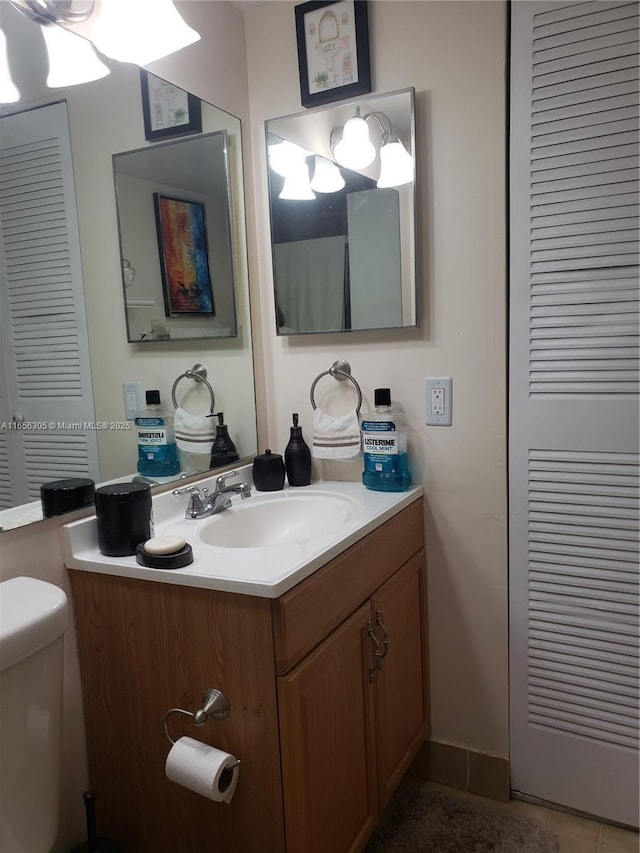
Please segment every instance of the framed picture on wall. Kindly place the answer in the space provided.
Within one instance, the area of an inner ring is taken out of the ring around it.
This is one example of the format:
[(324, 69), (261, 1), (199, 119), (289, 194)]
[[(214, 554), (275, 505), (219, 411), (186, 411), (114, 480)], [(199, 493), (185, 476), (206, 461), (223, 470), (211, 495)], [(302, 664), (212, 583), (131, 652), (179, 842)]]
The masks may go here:
[(182, 135), (202, 132), (202, 111), (200, 99), (155, 75), (140, 68), (143, 115), (146, 141), (155, 141)]
[(166, 317), (186, 314), (211, 316), (215, 314), (209, 266), (207, 234), (204, 203), (170, 197), (160, 193), (154, 193), (154, 200), (165, 310)]
[(371, 81), (368, 24), (368, 5), (366, 0), (340, 0), (336, 3), (329, 0), (312, 0), (295, 6), (297, 44), (302, 105), (308, 107), (339, 101), (371, 92)]

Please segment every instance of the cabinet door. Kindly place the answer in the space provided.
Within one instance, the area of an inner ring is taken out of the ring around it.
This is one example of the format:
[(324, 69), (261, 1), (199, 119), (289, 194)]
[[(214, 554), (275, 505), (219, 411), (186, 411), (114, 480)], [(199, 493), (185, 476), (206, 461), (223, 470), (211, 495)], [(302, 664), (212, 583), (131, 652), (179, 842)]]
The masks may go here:
[(372, 645), (367, 630), (372, 615), (368, 602), (360, 608), (287, 675), (278, 679), (281, 749), (284, 791), (287, 853), (347, 853), (361, 849), (375, 824), (378, 811), (377, 804), (373, 707), (373, 685), (369, 678), (369, 671), (372, 666)]
[(424, 597), (424, 552), (421, 552), (387, 581), (372, 598), (373, 615), (379, 640), (382, 645), (386, 635), (388, 644), (375, 679), (379, 800), (381, 810), (385, 806), (426, 734), (427, 724), (426, 673), (426, 611)]

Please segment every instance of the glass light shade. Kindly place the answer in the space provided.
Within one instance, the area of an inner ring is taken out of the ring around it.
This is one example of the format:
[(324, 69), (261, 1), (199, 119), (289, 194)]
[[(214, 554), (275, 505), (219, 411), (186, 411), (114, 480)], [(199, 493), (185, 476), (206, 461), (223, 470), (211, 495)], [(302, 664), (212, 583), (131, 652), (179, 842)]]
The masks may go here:
[(380, 151), (381, 171), (376, 185), (380, 188), (396, 187), (414, 181), (414, 168), (413, 159), (398, 139), (388, 142), (383, 145)]
[(364, 168), (374, 161), (376, 154), (376, 150), (369, 137), (369, 130), (365, 120), (359, 116), (354, 116), (345, 123), (341, 140), (336, 145), (334, 151), (335, 158), (340, 165), (350, 169), (357, 169)]
[(286, 178), (292, 170), (300, 167), (304, 162), (306, 155), (306, 151), (301, 147), (287, 140), (278, 143), (270, 144), (268, 147), (270, 168), (282, 177)]
[(200, 39), (200, 35), (186, 24), (171, 0), (104, 0), (99, 4), (100, 12), (92, 37), (93, 42), (99, 51), (109, 57), (122, 62), (131, 62), (142, 66), (175, 52)]
[(47, 82), (49, 88), (65, 87), (88, 82), (99, 79), (108, 75), (111, 71), (97, 56), (90, 42), (83, 38), (55, 24), (46, 24), (41, 26), (47, 48), (49, 60), (49, 71)]
[(345, 185), (345, 181), (339, 169), (336, 164), (317, 154), (315, 160), (314, 176), (311, 182), (311, 187), (314, 191), (324, 193), (331, 193), (341, 190)]
[(9, 66), (7, 53), (6, 38), (2, 30), (0, 28), (0, 103), (6, 104), (18, 102), (20, 98), (20, 94), (12, 79)]
[(311, 187), (309, 177), (309, 170), (307, 165), (304, 161), (296, 166), (296, 168), (290, 170), (289, 174), (285, 178), (284, 185), (279, 195), (280, 199), (291, 200), (311, 200), (316, 197)]

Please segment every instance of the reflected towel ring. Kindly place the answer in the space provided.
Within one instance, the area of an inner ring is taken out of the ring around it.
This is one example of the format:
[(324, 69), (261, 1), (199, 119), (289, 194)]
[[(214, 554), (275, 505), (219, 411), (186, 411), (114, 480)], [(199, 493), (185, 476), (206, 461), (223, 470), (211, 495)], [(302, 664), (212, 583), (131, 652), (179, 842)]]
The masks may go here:
[(176, 398), (176, 388), (179, 382), (185, 378), (192, 379), (203, 384), (208, 388), (211, 400), (210, 414), (213, 414), (215, 405), (215, 395), (212, 387), (207, 378), (207, 369), (201, 364), (196, 364), (194, 367), (188, 370), (177, 378), (173, 384), (171, 394), (174, 408), (178, 409), (178, 404)]
[(314, 399), (314, 391), (317, 384), (320, 379), (325, 376), (330, 375), (340, 381), (347, 379), (351, 381), (355, 387), (358, 395), (358, 402), (355, 414), (359, 414), (362, 403), (362, 393), (359, 384), (351, 374), (351, 369), (349, 363), (343, 360), (338, 360), (333, 363), (330, 369), (319, 374), (312, 383), (310, 391), (310, 401), (313, 409), (316, 410), (317, 406)]

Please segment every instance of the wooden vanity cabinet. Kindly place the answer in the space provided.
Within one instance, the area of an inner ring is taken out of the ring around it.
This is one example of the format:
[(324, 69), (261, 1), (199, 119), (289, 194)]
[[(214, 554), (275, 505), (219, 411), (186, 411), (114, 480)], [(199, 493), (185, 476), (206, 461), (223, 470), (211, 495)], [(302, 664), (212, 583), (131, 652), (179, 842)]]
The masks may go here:
[[(71, 570), (82, 676), (91, 782), (96, 791), (100, 833), (118, 838), (126, 850), (158, 853), (217, 849), (230, 853), (353, 853), (362, 850), (388, 800), (427, 732), (426, 628), (423, 499), (419, 499), (276, 600)], [(177, 705), (195, 711), (202, 691), (213, 686), (223, 691), (231, 704), (230, 717), (196, 728), (186, 717), (171, 717), (171, 733), (175, 739), (185, 734), (234, 753), (242, 760), (239, 784), (231, 805), (214, 803), (166, 779), (163, 765), (170, 747), (161, 726), (165, 711)]]
[(424, 688), (423, 579), (424, 553), (420, 553), (394, 574), (376, 593), (288, 674), (278, 678), (278, 695), (287, 853), (323, 853), (327, 851), (360, 851), (376, 824), (377, 819), (426, 734), (426, 698)]

